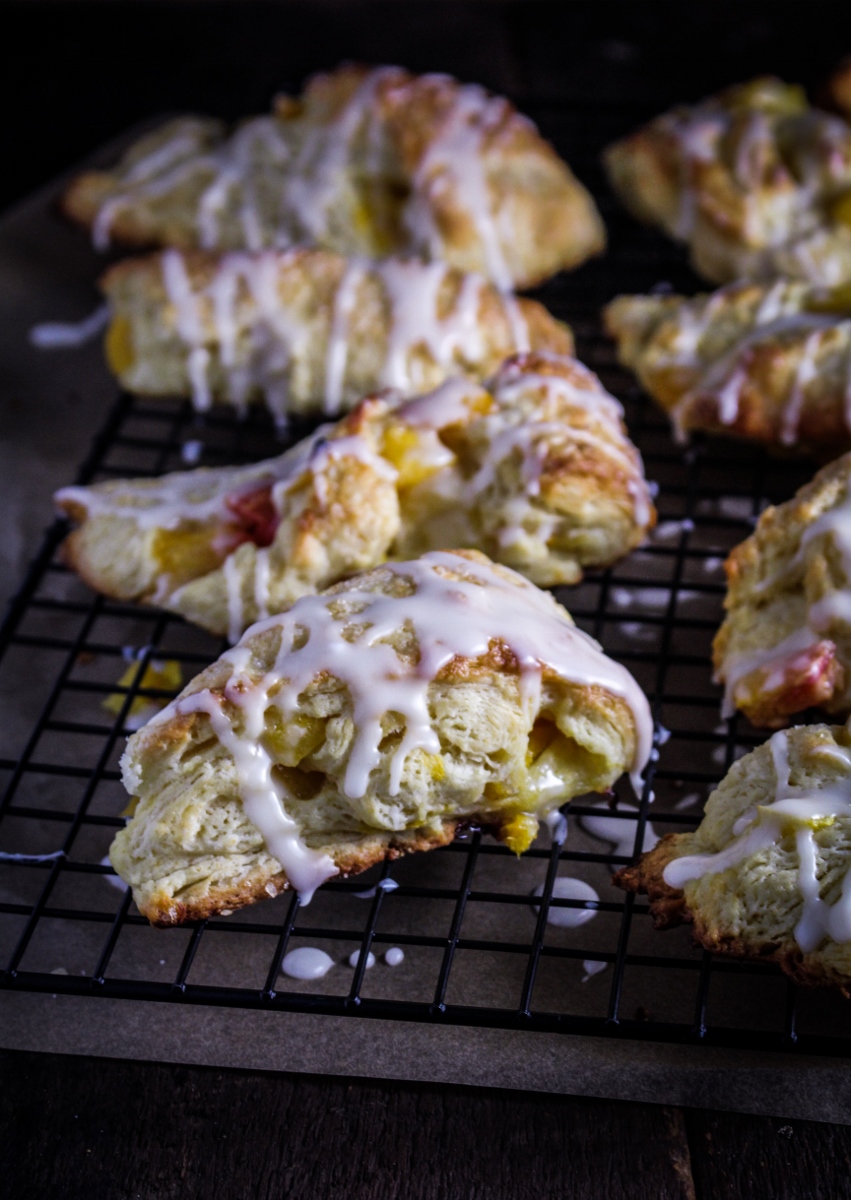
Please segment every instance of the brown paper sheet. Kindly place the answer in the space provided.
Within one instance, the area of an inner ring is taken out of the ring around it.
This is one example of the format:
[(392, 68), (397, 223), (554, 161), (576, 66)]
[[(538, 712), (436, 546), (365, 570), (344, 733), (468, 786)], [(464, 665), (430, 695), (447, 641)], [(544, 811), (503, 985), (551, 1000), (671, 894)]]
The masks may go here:
[[(96, 999), (0, 993), (0, 1044), (9, 1047), (196, 1063), (490, 1085), (711, 1107), (851, 1123), (851, 1073), (844, 1062), (570, 1036)], [(50, 493), (71, 479), (116, 395), (96, 341), (78, 350), (41, 352), (28, 345), (28, 330), (39, 321), (80, 319), (98, 303), (93, 281), (102, 265), (81, 234), (64, 226), (50, 210), (55, 187), (21, 205), (0, 223), (0, 384), (2, 388), (0, 594), (4, 600), (18, 583), (50, 517)], [(16, 647), (7, 659), (0, 696), (0, 757), (19, 754), (53, 677), (56, 661)], [(338, 963), (319, 986), (287, 982), (288, 988), (346, 994), (352, 978), (346, 959), (356, 946), (370, 906), (348, 894), (322, 892), (298, 920), (305, 933), (293, 944), (310, 944), (310, 928), (323, 923), (350, 935), (318, 942)], [(448, 1002), (512, 1007), (522, 986), (526, 955), (462, 949), (453, 965)], [(192, 982), (261, 987), (274, 941), (270, 935), (230, 937), (208, 931), (191, 973)], [(611, 968), (588, 980), (580, 958), (543, 957), (533, 999), (537, 1009), (599, 1016), (608, 1002)], [(699, 972), (636, 966), (626, 973), (621, 1010), (627, 1017), (646, 1012), (661, 1020), (690, 1021)], [(105, 933), (105, 925), (58, 920), (40, 927), (23, 962), (24, 969), (89, 974)], [(709, 1004), (714, 1020), (775, 1029), (784, 1009), (785, 983), (775, 975), (742, 980), (722, 978)], [(124, 933), (109, 971), (121, 978), (172, 979), (185, 949), (187, 933), (136, 928)], [(432, 997), (441, 949), (410, 946), (403, 965), (392, 969), (381, 961), (365, 976), (364, 995), (421, 1000)], [(389, 895), (379, 927), (379, 953), (404, 933), (446, 937), (452, 902)], [(463, 937), (528, 944), (536, 921), (531, 903), (469, 903)], [(547, 860), (484, 855), (476, 868), (475, 889), (527, 896), (544, 877)], [(115, 911), (122, 897), (105, 877), (64, 875), (50, 903)], [(547, 945), (615, 952), (620, 919), (606, 911), (578, 929), (547, 927)], [(413, 886), (456, 886), (463, 854), (424, 855), (395, 865), (394, 878)], [(700, 966), (685, 930), (658, 936), (645, 918), (633, 922), (630, 951), (649, 956), (678, 955)], [(849, 1034), (849, 1005), (828, 992), (807, 999), (804, 1028)], [(42, 806), (67, 806), (70, 780), (47, 776), (25, 781)], [(4, 825), (2, 849), (44, 852), (57, 842), (56, 821), (39, 826), (40, 845), (16, 843), (17, 825), (10, 819)], [(96, 863), (107, 853), (110, 829), (85, 828), (75, 846), (75, 856)], [(604, 864), (584, 863), (578, 873), (607, 901), (619, 902)], [(32, 902), (33, 872), (4, 872), (13, 878), (2, 898)], [(94, 810), (117, 815), (124, 801), (118, 783), (99, 788)], [(250, 919), (279, 928), (285, 897), (253, 909)], [(604, 852), (608, 847), (571, 822), (570, 848)], [(128, 644), (143, 645), (150, 625), (142, 618), (121, 630)], [(17, 920), (0, 918), (0, 959), (13, 943)], [(99, 699), (82, 697), (75, 718), (99, 720)], [(54, 583), (64, 597), (87, 597), (81, 584), (62, 576)], [(116, 681), (121, 665), (113, 658), (86, 668)], [(45, 752), (58, 761), (81, 750), (56, 739)], [(182, 642), (212, 649), (211, 641), (184, 629)], [(679, 799), (672, 794), (658, 798), (670, 807)], [(67, 633), (56, 615), (53, 632)]]

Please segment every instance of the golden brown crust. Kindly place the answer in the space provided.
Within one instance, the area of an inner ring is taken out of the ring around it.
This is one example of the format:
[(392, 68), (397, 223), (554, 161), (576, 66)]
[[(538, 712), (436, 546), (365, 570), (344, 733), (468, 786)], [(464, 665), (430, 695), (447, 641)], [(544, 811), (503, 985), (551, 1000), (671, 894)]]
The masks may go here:
[[(478, 276), (448, 267), (435, 279), (435, 266), (412, 260), (387, 259), (373, 264), (353, 262), (325, 250), (292, 250), (258, 255), (168, 252), (120, 262), (107, 271), (100, 282), (113, 314), (106, 342), (108, 364), (127, 390), (144, 395), (191, 395), (197, 404), (266, 402), (279, 417), (293, 412), (334, 416), (350, 408), (366, 394), (390, 386), (409, 396), (429, 391), (456, 374), (483, 380), (526, 341), (530, 350), (572, 354), (572, 332), (535, 301), (510, 297)], [(167, 285), (172, 268), (186, 279), (178, 302)], [(203, 389), (192, 366), (196, 342), (204, 352)], [(331, 345), (342, 347), (338, 378), (329, 362)]]
[[(613, 186), (626, 207), (639, 219), (660, 226), (668, 235), (689, 245), (694, 267), (710, 280), (720, 283), (739, 278), (764, 279), (787, 275), (827, 285), (851, 279), (851, 231), (841, 199), (851, 185), (851, 131), (831, 115), (809, 106), (803, 90), (766, 76), (732, 87), (693, 106), (679, 106), (608, 148), (603, 157)], [(842, 78), (837, 76), (837, 99), (842, 89)]]
[[(851, 945), (840, 917), (851, 860), (851, 825), (845, 799), (851, 792), (851, 729), (847, 726), (808, 725), (783, 731), (735, 763), (707, 801), (702, 823), (692, 832), (667, 835), (635, 864), (618, 872), (614, 882), (625, 890), (647, 895), (655, 927), (662, 929), (690, 922), (696, 942), (709, 952), (732, 957), (775, 963), (799, 984), (836, 986), (846, 995), (851, 994)], [(818, 904), (810, 890), (810, 879), (818, 880)]]
[(662, 873), (669, 862), (679, 856), (672, 852), (686, 835), (668, 834), (662, 838), (655, 848), (642, 856), (638, 863), (620, 869), (613, 877), (613, 883), (625, 891), (647, 896), (655, 929), (662, 931), (689, 923), (694, 942), (709, 952), (734, 959), (753, 960), (775, 964), (797, 983), (804, 986), (834, 986), (847, 998), (851, 998), (851, 979), (822, 958), (811, 954), (806, 956), (796, 944), (769, 942), (755, 944), (742, 936), (728, 933), (691, 910), (686, 901), (684, 892), (665, 883)]
[[(398, 407), (391, 397), (368, 397), (336, 424), (324, 427), (321, 443), (305, 442), (280, 457), (248, 468), (198, 469), (154, 479), (120, 481), (58, 492), (57, 505), (80, 526), (65, 541), (65, 559), (95, 591), (169, 609), (218, 634), (233, 634), (237, 599), (239, 603), (239, 632), (262, 615), (282, 611), (299, 596), (390, 558), (412, 558), (432, 549), (474, 545), (544, 586), (576, 582), (586, 567), (609, 565), (640, 543), (655, 520), (639, 455), (628, 439), (617, 404), (579, 362), (560, 356), (530, 354), (509, 359), (485, 389), (471, 382), (466, 400), (441, 412), (440, 393)], [(159, 518), (144, 506), (165, 498)]]
[(696, 430), (754, 441), (771, 448), (799, 454), (833, 457), (850, 443), (846, 396), (848, 363), (851, 352), (851, 298), (846, 287), (827, 291), (787, 280), (772, 285), (735, 283), (710, 294), (693, 297), (619, 296), (604, 309), (606, 330), (617, 342), (620, 361), (635, 371), (644, 387), (670, 415), (681, 438)]
[[(185, 900), (177, 899), (165, 890), (151, 893), (139, 905), (140, 911), (152, 925), (163, 928), (178, 926), (190, 921), (205, 920), (275, 896), (291, 889), (291, 884), (282, 870), (274, 872), (256, 869), (235, 886), (213, 887), (206, 895)], [(409, 854), (432, 850), (448, 844), (452, 841), (462, 824), (476, 823), (474, 818), (468, 821), (445, 820), (440, 829), (419, 830), (382, 837), (377, 835), (335, 851), (332, 856), (339, 873), (335, 878), (344, 879), (364, 872), (382, 862), (391, 862)]]
[(851, 465), (851, 455), (845, 455), (824, 468), (789, 501), (764, 511), (753, 534), (733, 550), (725, 563), (728, 585), (725, 619), (713, 642), (713, 659), (717, 680), (727, 684), (728, 698), (756, 727), (782, 728), (793, 715), (813, 707), (844, 716), (851, 712), (851, 646), (841, 608), (835, 617), (819, 619), (818, 612), (839, 601), (848, 588), (843, 557), (836, 550), (835, 536), (842, 536), (842, 520), (836, 518), (835, 532), (828, 527), (816, 537), (807, 532), (846, 503)]
[[(218, 122), (183, 117), (146, 136), (112, 171), (88, 172), (71, 183), (61, 205), (72, 221), (97, 229), (107, 211), (106, 230), (114, 242), (133, 247), (169, 245), (186, 250), (199, 245), (222, 249), (312, 243), (345, 253), (373, 257), (402, 252), (443, 259), (463, 269), (485, 271), (503, 285), (530, 286), (603, 250), (606, 233), (591, 197), (532, 124), (506, 101), (441, 75), (414, 76), (398, 68), (370, 69), (350, 64), (312, 78), (301, 98), (279, 97), (271, 116), (246, 122), (227, 137)], [(481, 171), (481, 187), (465, 183), (475, 169)], [(227, 186), (220, 160), (231, 160)], [(302, 162), (304, 144), (313, 148), (310, 162)], [(253, 213), (251, 223), (242, 219), (246, 203)], [(335, 168), (323, 174), (325, 160)]]

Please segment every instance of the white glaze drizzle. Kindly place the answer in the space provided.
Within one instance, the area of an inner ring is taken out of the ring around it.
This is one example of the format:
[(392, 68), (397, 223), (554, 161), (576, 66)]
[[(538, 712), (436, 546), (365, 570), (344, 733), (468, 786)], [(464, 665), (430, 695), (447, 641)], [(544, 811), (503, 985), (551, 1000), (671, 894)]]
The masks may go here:
[[(360, 176), (392, 180), (399, 152), (381, 117), (379, 97), (382, 91), (393, 107), (408, 107), (415, 121), (418, 96), (428, 110), (430, 84), (446, 90), (449, 100), (443, 119), (413, 167), (409, 195), (401, 217), (409, 240), (398, 250), (436, 258), (444, 256), (444, 240), (435, 215), (436, 205), (451, 188), (454, 202), (468, 218), (479, 241), (485, 270), (501, 290), (510, 291), (514, 281), (506, 256), (512, 230), (503, 228), (488, 175), (488, 156), (492, 147), (499, 156), (500, 129), (512, 132), (531, 123), (501, 98), (490, 96), (477, 85), (460, 85), (446, 75), (411, 77), (397, 67), (379, 67), (367, 73), (334, 117), (317, 119), (310, 110), (303, 120), (264, 115), (245, 122), (215, 147), (202, 148), (203, 129), (197, 122), (183, 121), (171, 138), (124, 171), (118, 180), (118, 191), (100, 207), (93, 224), (93, 242), (101, 250), (109, 245), (111, 226), (120, 209), (160, 198), (204, 172), (211, 178), (197, 202), (195, 224), (200, 246), (215, 249), (233, 237), (222, 220), (235, 206), (244, 245), (248, 250), (327, 242), (332, 233), (333, 215), (351, 184), (352, 166)], [(507, 305), (519, 349), (525, 349), (523, 316), (514, 302)], [(277, 192), (277, 203), (264, 212), (258, 201), (258, 184), (263, 181)]]
[[(638, 821), (619, 815), (619, 809), (628, 808), (634, 812), (636, 808), (619, 799), (619, 808), (612, 809), (606, 800), (595, 803), (591, 806), (599, 811), (599, 816), (592, 814), (578, 816), (580, 826), (594, 837), (612, 844), (614, 856), (632, 858), (634, 851), (638, 825)], [(645, 853), (655, 847), (659, 839), (649, 821), (645, 825), (640, 853)], [(614, 864), (612, 870), (618, 869), (618, 865)]]
[[(291, 314), (279, 288), (288, 266), (297, 264), (298, 252), (229, 253), (221, 257), (207, 286), (194, 288), (181, 252), (168, 249), (161, 256), (163, 282), (174, 317), (174, 330), (188, 349), (187, 368), (194, 407), (205, 411), (212, 401), (209, 373), (217, 355), (225, 377), (227, 398), (238, 407), (244, 407), (252, 390), (263, 393), (272, 412), (281, 419), (287, 417), (290, 365), (305, 357), (309, 339), (315, 336), (311, 322)], [(324, 413), (337, 414), (347, 401), (345, 382), (351, 335), (351, 318), (364, 280), (371, 275), (378, 283), (387, 303), (389, 322), (385, 355), (375, 382), (377, 388), (390, 387), (410, 395), (417, 385), (411, 353), (420, 346), (446, 376), (462, 374), (484, 360), (489, 350), (480, 309), (488, 284), (482, 275), (465, 274), (451, 308), (442, 318), (438, 314), (438, 298), (452, 270), (444, 264), (390, 258), (376, 263), (349, 260), (335, 292), (324, 365)], [(512, 334), (506, 352), (528, 349), (528, 330), (515, 296), (500, 292), (500, 302)]]
[[(519, 665), (521, 696), (531, 724), (536, 712), (544, 664), (565, 681), (602, 687), (625, 700), (632, 713), (637, 741), (631, 776), (636, 786), (651, 749), (652, 723), (646, 699), (629, 672), (606, 656), (591, 638), (567, 622), (555, 600), (514, 574), (508, 581), (489, 564), (475, 563), (447, 553), (433, 552), (414, 562), (387, 565), (386, 570), (412, 582), (416, 591), (402, 598), (354, 588), (340, 594), (301, 597), (288, 611), (252, 627), (250, 634), (280, 628), (281, 640), (276, 662), (258, 683), (248, 675), (252, 652), (246, 637), (221, 659), (234, 667), (222, 697), (206, 689), (173, 702), (153, 720), (158, 723), (180, 713), (207, 713), (216, 736), (234, 759), (245, 813), (263, 836), (269, 850), (306, 903), (318, 885), (337, 871), (332, 859), (304, 846), (295, 821), (286, 813), (284, 787), (273, 774), (273, 760), (260, 743), (267, 707), (278, 707), (285, 721), (297, 711), (299, 695), (325, 672), (339, 679), (349, 692), (355, 729), (341, 789), (353, 800), (366, 794), (372, 770), (381, 762), (382, 716), (393, 711), (405, 719), (405, 734), (390, 763), (390, 795), (400, 792), (406, 759), (417, 748), (436, 754), (441, 748), (428, 711), (428, 685), (453, 657), (479, 658), (496, 639), (510, 647)], [(408, 623), (417, 636), (420, 656), (417, 664), (404, 663), (385, 639)], [(344, 604), (347, 617), (335, 616), (329, 605)], [(443, 572), (462, 572), (465, 579), (448, 579)], [(354, 641), (342, 636), (356, 624)]]
[(51, 322), (34, 325), (29, 332), (29, 340), (32, 345), (40, 349), (76, 348), (92, 340), (107, 327), (110, 319), (110, 310), (108, 305), (101, 305), (87, 317), (76, 323), (61, 323)]
[[(481, 241), (487, 273), (502, 290), (511, 290), (513, 281), (495, 219), (491, 191), (486, 168), (485, 142), (504, 120), (508, 106), (504, 99), (489, 96), (481, 87), (471, 85), (458, 89), (455, 103), (448, 109), (443, 125), (429, 144), (414, 173), (412, 192), (403, 218), (413, 237), (414, 248), (434, 258), (443, 257), (443, 237), (435, 219), (436, 202), (450, 186), (470, 215)], [(427, 77), (443, 83), (449, 82), (446, 76)]]
[[(825, 219), (823, 208), (825, 196), (836, 190), (836, 180), (848, 180), (851, 144), (846, 123), (813, 107), (801, 112), (772, 114), (755, 107), (748, 114), (739, 135), (730, 172), (744, 210), (749, 245), (764, 249), (767, 258), (762, 271), (782, 266), (778, 254)], [(726, 169), (723, 147), (743, 112), (740, 102), (730, 107), (722, 97), (711, 97), (694, 106), (678, 108), (653, 120), (650, 126), (671, 136), (679, 153), (680, 205), (674, 221), (664, 223), (673, 237), (688, 242), (695, 233), (701, 188), (699, 168), (713, 162)], [(766, 203), (760, 194), (766, 185), (764, 178), (765, 162), (772, 162), (772, 177), (783, 193), (771, 197), (775, 203)], [(791, 152), (795, 154), (794, 173), (784, 162)], [(782, 136), (783, 154), (778, 148)]]
[(359, 288), (366, 274), (366, 268), (359, 262), (355, 260), (348, 264), (335, 296), (331, 328), (326, 355), (324, 413), (329, 414), (340, 412), (343, 396), (343, 384), (349, 347), (349, 325)]
[(725, 690), (721, 713), (725, 719), (733, 716), (736, 710), (735, 694), (738, 684), (751, 673), (770, 664), (775, 668), (762, 683), (761, 691), (772, 691), (781, 685), (784, 673), (793, 666), (797, 656), (804, 654), (820, 641), (818, 633), (805, 626), (794, 631), (775, 645), (746, 652), (728, 654), (723, 661), (723, 678)]
[(61, 850), (44, 854), (28, 854), (5, 852), (0, 851), (0, 862), (14, 863), (19, 864), (39, 864), (57, 860), (67, 857), (65, 851)]
[(300, 475), (308, 465), (316, 444), (329, 430), (324, 425), (306, 440), (277, 457), (244, 468), (217, 470), (206, 468), (171, 473), (155, 479), (134, 480), (122, 485), (68, 486), (55, 492), (55, 504), (72, 503), (85, 509), (90, 518), (108, 515), (132, 519), (141, 530), (163, 529), (173, 530), (185, 522), (226, 522), (231, 516), (227, 502), (243, 493), (250, 493), (261, 487), (292, 480)]
[[(800, 290), (784, 281), (768, 291), (753, 316), (751, 329), (739, 338), (725, 354), (709, 364), (703, 363), (698, 354), (678, 360), (689, 361), (702, 372), (694, 386), (686, 391), (671, 411), (671, 419), (679, 440), (684, 440), (688, 431), (686, 425), (689, 410), (698, 397), (713, 397), (716, 403), (718, 419), (723, 425), (732, 425), (738, 420), (742, 391), (748, 381), (747, 357), (753, 348), (766, 341), (805, 334), (799, 362), (791, 382), (786, 405), (781, 417), (779, 438), (783, 444), (794, 444), (797, 438), (800, 418), (806, 399), (806, 389), (819, 374), (816, 361), (823, 334), (838, 325), (836, 320), (829, 315), (791, 310), (792, 299)], [(691, 310), (691, 319), (698, 319), (699, 303), (691, 302), (683, 311)], [(703, 332), (709, 326), (709, 305), (703, 311)], [(732, 289), (720, 289), (712, 298), (721, 298)]]
[(747, 809), (733, 826), (734, 839), (718, 853), (690, 855), (674, 859), (664, 868), (663, 877), (669, 886), (680, 889), (688, 882), (722, 872), (782, 841), (790, 832), (794, 832), (798, 862), (796, 883), (802, 904), (802, 911), (794, 930), (795, 939), (804, 953), (815, 952), (826, 938), (838, 943), (851, 942), (851, 869), (843, 878), (839, 896), (831, 905), (821, 898), (814, 822), (824, 818), (833, 819), (851, 816), (851, 753), (839, 746), (826, 747), (834, 764), (845, 768), (845, 774), (821, 787), (791, 785), (788, 757), (788, 734), (780, 730), (770, 740), (775, 776), (775, 790), (772, 802)]

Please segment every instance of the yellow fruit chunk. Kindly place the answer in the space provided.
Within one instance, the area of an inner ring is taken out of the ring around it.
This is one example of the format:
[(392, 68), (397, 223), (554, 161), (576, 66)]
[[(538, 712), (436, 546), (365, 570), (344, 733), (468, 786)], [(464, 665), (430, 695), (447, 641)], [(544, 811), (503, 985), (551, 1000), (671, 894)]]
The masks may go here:
[(305, 715), (298, 715), (291, 719), (285, 721), (280, 710), (272, 705), (265, 713), (265, 731), (263, 737), (263, 743), (278, 763), (285, 767), (295, 767), (323, 744), (325, 737), (325, 723), (322, 719)]
[[(833, 220), (846, 226), (851, 227), (851, 190), (840, 196), (831, 206), (831, 216)], [(847, 290), (847, 286), (842, 290)]]
[(179, 530), (156, 530), (151, 551), (157, 562), (161, 574), (169, 575), (173, 584), (194, 580), (216, 569), (222, 561), (222, 555), (212, 546), (213, 532), (209, 527)]
[(536, 721), (530, 732), (526, 755), (526, 767), (531, 766), (534, 761), (540, 757), (551, 744), (558, 731), (555, 723), (545, 718)]
[(398, 473), (397, 483), (399, 487), (408, 487), (420, 482), (434, 473), (440, 464), (430, 460), (417, 429), (395, 422), (388, 425), (384, 433), (381, 450), (382, 455), (394, 466)]
[(435, 781), (441, 781), (445, 776), (445, 766), (442, 757), (437, 754), (431, 754), (424, 751), (424, 756), (427, 762), (431, 776)]
[(105, 341), (105, 351), (107, 362), (113, 373), (119, 376), (131, 369), (135, 361), (135, 350), (133, 342), (131, 323), (127, 317), (117, 314), (113, 319), (107, 331)]
[[(145, 668), (140, 662), (132, 662), (118, 680), (118, 687), (128, 689), (135, 685), (144, 689), (156, 689), (176, 693), (182, 685), (182, 671), (179, 663), (174, 660), (151, 660)], [(164, 698), (156, 698), (137, 696), (132, 702), (127, 715), (127, 719), (145, 716), (146, 719), (164, 707), (168, 701)], [(117, 692), (109, 695), (102, 703), (103, 709), (116, 715), (120, 713), (126, 699), (126, 694)], [(140, 680), (139, 672), (143, 672)]]
[(499, 832), (499, 840), (515, 853), (519, 855), (529, 848), (537, 835), (539, 823), (537, 817), (529, 813), (523, 812), (517, 814), (508, 822), (502, 826)]

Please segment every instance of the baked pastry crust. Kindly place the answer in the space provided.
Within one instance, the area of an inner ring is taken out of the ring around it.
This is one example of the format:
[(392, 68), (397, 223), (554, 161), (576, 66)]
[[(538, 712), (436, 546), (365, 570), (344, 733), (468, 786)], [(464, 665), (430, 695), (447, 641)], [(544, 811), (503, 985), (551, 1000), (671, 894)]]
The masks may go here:
[(502, 289), (531, 286), (604, 250), (605, 230), (592, 198), (535, 127), (506, 100), (443, 75), (414, 76), (397, 67), (369, 68), (350, 64), (312, 78), (300, 98), (279, 96), (270, 115), (245, 121), (229, 135), (219, 121), (189, 116), (171, 121), (134, 144), (113, 170), (86, 172), (71, 183), (62, 200), (66, 215), (94, 231), (95, 243), (225, 250), (315, 245), (343, 254), (377, 258), (394, 253), (445, 261), (462, 270), (483, 272)]
[(725, 619), (715, 639), (713, 652), (717, 681), (725, 683), (727, 712), (742, 709), (754, 725), (777, 728), (788, 723), (790, 716), (814, 706), (843, 717), (851, 713), (851, 454), (847, 454), (821, 470), (792, 500), (763, 512), (753, 535), (733, 550), (726, 563), (728, 582)]
[(692, 430), (735, 436), (798, 453), (831, 458), (851, 443), (849, 392), (851, 385), (851, 288), (815, 288), (797, 281), (780, 280), (771, 285), (741, 282), (691, 298), (674, 295), (619, 296), (604, 309), (605, 329), (617, 340), (619, 360), (634, 371), (644, 387), (670, 415), (678, 438), (683, 441)]
[(112, 266), (100, 282), (113, 314), (106, 340), (107, 360), (124, 388), (145, 395), (191, 395), (198, 410), (215, 403), (248, 404), (263, 401), (281, 421), (290, 412), (336, 415), (370, 392), (389, 386), (411, 396), (432, 389), (454, 374), (486, 379), (508, 354), (534, 349), (572, 354), (572, 333), (536, 302), (503, 293), (480, 276), (435, 263), (396, 259), (371, 264), (316, 249), (219, 255), (171, 250)]
[(799, 726), (774, 735), (770, 741), (736, 762), (709, 798), (702, 823), (694, 832), (666, 835), (634, 865), (621, 869), (614, 881), (626, 890), (647, 894), (656, 927), (662, 929), (690, 921), (697, 942), (712, 953), (776, 963), (797, 982), (806, 985), (833, 985), (851, 997), (851, 924), (842, 892), (851, 864), (851, 734), (847, 726)]
[(458, 546), (476, 547), (542, 585), (579, 582), (584, 568), (608, 566), (640, 543), (655, 519), (639, 455), (627, 437), (620, 406), (581, 363), (563, 356), (531, 354), (508, 359), (485, 387), (459, 378), (412, 402), (390, 393), (368, 398), (335, 425), (327, 425), (285, 454), (250, 467), (204, 468), (163, 477), (63, 489), (55, 497), (60, 510), (78, 524), (65, 543), (65, 559), (94, 589), (113, 597), (163, 606), (235, 642), (250, 622), (286, 609), (296, 598), (389, 558), (413, 558), (428, 550)]
[(767, 77), (732, 87), (693, 106), (679, 106), (606, 149), (604, 160), (612, 186), (631, 213), (641, 220), (658, 226), (674, 239), (687, 243), (694, 268), (716, 284), (740, 278), (766, 279), (788, 275), (830, 287), (851, 280), (851, 128), (843, 119), (810, 106), (801, 88)]
[(382, 566), (296, 603), (289, 612), (253, 627), (238, 645), (191, 682), (178, 699), (131, 738), (122, 761), (123, 783), (134, 799), (134, 816), (115, 838), (109, 857), (153, 924), (170, 925), (215, 914), (294, 886), (306, 901), (326, 878), (360, 872), (376, 862), (445, 843), (462, 824), (482, 824), (520, 854), (533, 840), (539, 819), (578, 793), (607, 789), (625, 769), (641, 771), (650, 752), (652, 726), (647, 701), (627, 671), (609, 659), (549, 595), (474, 551), (431, 554), (413, 562)]

